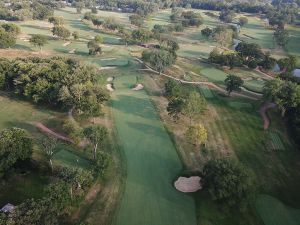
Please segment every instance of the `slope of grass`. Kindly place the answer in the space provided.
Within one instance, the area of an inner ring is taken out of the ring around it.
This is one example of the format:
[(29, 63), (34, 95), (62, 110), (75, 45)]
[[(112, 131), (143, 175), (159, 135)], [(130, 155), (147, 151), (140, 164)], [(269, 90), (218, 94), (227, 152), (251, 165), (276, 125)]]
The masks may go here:
[(256, 208), (258, 213), (264, 222), (265, 225), (299, 225), (300, 223), (300, 210), (292, 208), (282, 203), (282, 202), (275, 198), (271, 196), (267, 195), (259, 195), (256, 201)]

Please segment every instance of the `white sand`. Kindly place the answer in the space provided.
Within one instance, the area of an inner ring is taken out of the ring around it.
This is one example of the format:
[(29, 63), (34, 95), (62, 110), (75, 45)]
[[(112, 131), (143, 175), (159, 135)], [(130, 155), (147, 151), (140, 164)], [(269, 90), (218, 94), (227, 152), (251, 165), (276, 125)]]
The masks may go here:
[(112, 77), (108, 77), (107, 80), (107, 82), (111, 82), (115, 79)]
[(71, 44), (71, 42), (67, 42), (62, 45), (65, 47)]
[(69, 51), (70, 54), (75, 54), (76, 49), (71, 49), (73, 50)]
[(131, 89), (135, 91), (141, 90), (145, 87), (141, 84), (137, 84), (134, 88)]
[(100, 70), (104, 70), (115, 69), (117, 67), (111, 66), (107, 66), (105, 67), (100, 67)]
[(115, 90), (112, 88), (112, 84), (107, 84), (106, 86), (107, 90), (111, 92)]
[(201, 178), (198, 176), (192, 176), (188, 178), (186, 177), (180, 177), (175, 181), (174, 185), (177, 190), (186, 193), (195, 192), (201, 189), (202, 188), (200, 182)]
[(100, 59), (100, 61), (105, 61), (117, 59), (117, 58), (114, 57), (112, 58)]

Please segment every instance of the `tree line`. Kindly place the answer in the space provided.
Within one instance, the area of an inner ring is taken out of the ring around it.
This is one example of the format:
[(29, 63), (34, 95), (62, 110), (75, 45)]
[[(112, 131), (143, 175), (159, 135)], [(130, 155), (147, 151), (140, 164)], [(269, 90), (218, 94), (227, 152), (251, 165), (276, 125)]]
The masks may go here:
[(59, 108), (63, 108), (68, 110), (72, 109), (79, 114), (96, 115), (100, 114), (100, 106), (104, 101), (108, 100), (109, 96), (106, 90), (96, 84), (96, 79), (98, 72), (96, 68), (92, 66), (85, 65), (74, 59), (69, 59), (61, 57), (45, 58), (29, 57), (27, 58), (18, 58), (10, 60), (3, 58), (0, 59), (0, 88), (7, 91), (13, 92), (18, 95), (35, 103), (40, 103)]

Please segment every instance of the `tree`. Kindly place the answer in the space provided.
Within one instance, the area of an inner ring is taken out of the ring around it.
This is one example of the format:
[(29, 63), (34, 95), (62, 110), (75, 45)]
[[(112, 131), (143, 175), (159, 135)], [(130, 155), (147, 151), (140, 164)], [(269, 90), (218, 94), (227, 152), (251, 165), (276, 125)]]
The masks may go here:
[(246, 17), (240, 17), (239, 19), (239, 23), (241, 27), (242, 27), (247, 24), (248, 24), (248, 18)]
[(103, 21), (101, 19), (97, 18), (93, 18), (92, 21), (93, 25), (97, 27), (98, 29), (103, 23)]
[(225, 80), (226, 89), (228, 93), (228, 95), (230, 95), (232, 91), (239, 91), (241, 90), (241, 86), (242, 86), (244, 82), (240, 77), (233, 75), (229, 74)]
[(42, 51), (42, 47), (46, 44), (48, 43), (47, 38), (46, 36), (38, 34), (33, 34), (30, 39), (29, 42), (36, 47), (39, 47), (40, 51)]
[(20, 34), (21, 30), (19, 26), (13, 23), (5, 23), (1, 24), (1, 27), (7, 32), (12, 34), (16, 36)]
[(92, 7), (91, 9), (91, 13), (96, 14), (98, 13), (98, 11), (96, 7)]
[(0, 48), (9, 48), (15, 45), (16, 43), (16, 35), (15, 35), (12, 33), (5, 31), (6, 30), (0, 27)]
[(201, 34), (207, 38), (211, 36), (213, 32), (213, 30), (207, 27), (201, 30)]
[(200, 145), (206, 142), (207, 138), (207, 132), (205, 128), (202, 124), (197, 124), (195, 125), (191, 125), (188, 129), (186, 133), (186, 135), (190, 142), (196, 145)]
[(6, 129), (0, 132), (0, 177), (2, 177), (6, 171), (10, 169), (18, 160), (25, 160), (30, 158), (32, 153), (33, 145), (32, 139), (31, 139), (26, 131), (22, 129), (18, 128), (9, 128), (11, 129)]
[(84, 7), (84, 3), (82, 2), (76, 2), (75, 4), (76, 10), (78, 14), (82, 14), (81, 13)]
[(233, 207), (242, 207), (248, 204), (250, 199), (254, 192), (255, 188), (253, 176), (252, 172), (247, 169), (240, 164), (236, 161), (229, 159), (219, 159), (210, 161), (203, 167), (203, 180), (204, 188), (208, 189), (209, 192), (213, 200), (227, 205)]
[(250, 61), (255, 59), (256, 60), (261, 60), (263, 56), (263, 53), (260, 46), (258, 44), (252, 43), (240, 42), (237, 46), (235, 50), (236, 50), (243, 59), (245, 61)]
[(99, 44), (101, 44), (103, 41), (103, 39), (101, 35), (97, 35), (94, 37), (94, 41)]
[(95, 40), (91, 40), (93, 41), (89, 41), (87, 45), (87, 46), (89, 50), (89, 54), (91, 55), (95, 55), (100, 54), (102, 53), (102, 49), (99, 45)]
[(297, 58), (294, 56), (291, 55), (286, 58), (282, 58), (277, 61), (278, 64), (281, 70), (292, 71), (296, 68), (297, 64)]
[(200, 114), (204, 112), (206, 108), (206, 104), (205, 100), (198, 92), (194, 91), (193, 91), (189, 93), (184, 102), (183, 110), (183, 114), (187, 116), (188, 117), (190, 121), (190, 126), (192, 123), (193, 118), (196, 118), (200, 116)]
[(149, 62), (151, 66), (152, 67), (157, 71), (160, 73), (164, 71), (164, 69), (170, 66), (175, 63), (176, 60), (175, 55), (170, 52), (166, 50), (160, 49), (153, 49), (151, 50), (146, 50), (142, 53), (142, 57), (145, 62)]
[(224, 9), (226, 10), (222, 10), (220, 13), (219, 18), (222, 22), (223, 21), (227, 23), (231, 23), (233, 19), (235, 16), (235, 15), (234, 11), (228, 9)]
[(179, 82), (172, 80), (174, 79), (169, 79), (165, 84), (165, 95), (170, 98), (177, 98), (183, 95), (183, 91), (179, 83)]
[(136, 26), (141, 27), (143, 25), (144, 21), (143, 22), (143, 17), (137, 14), (132, 14), (134, 15), (129, 16), (129, 19), (131, 23), (132, 24)]
[(78, 40), (79, 38), (79, 32), (78, 31), (74, 31), (72, 34), (72, 35), (74, 39), (74, 40)]
[(174, 98), (170, 100), (167, 107), (167, 111), (170, 117), (171, 116), (175, 121), (177, 120), (181, 117), (180, 116), (182, 113), (184, 105), (184, 100), (181, 98)]
[(55, 35), (60, 38), (64, 39), (64, 40), (70, 37), (71, 34), (69, 30), (64, 27), (60, 26), (54, 26), (52, 30), (53, 35)]
[(233, 31), (232, 29), (228, 29), (224, 26), (219, 26), (213, 30), (213, 36), (212, 34), (213, 39), (217, 42), (223, 47), (224, 47), (232, 43)]
[(105, 175), (107, 171), (107, 170), (111, 164), (112, 163), (112, 159), (110, 155), (102, 151), (99, 151), (98, 154), (96, 161), (95, 161), (93, 166), (93, 170), (96, 176), (103, 178)]
[(274, 33), (274, 38), (278, 46), (283, 47), (288, 43), (289, 39), (289, 32), (286, 30), (285, 29), (277, 28), (275, 32)]
[(56, 151), (55, 151), (57, 147), (57, 139), (55, 138), (50, 137), (48, 138), (48, 137), (43, 139), (41, 145), (42, 143), (43, 151), (44, 151), (49, 162), (51, 167), (51, 171), (53, 172), (53, 164), (52, 159)]
[(151, 32), (149, 30), (145, 29), (136, 29), (138, 30), (133, 30), (132, 33), (132, 39), (136, 41), (142, 42), (146, 42), (150, 40), (151, 36)]
[(83, 131), (84, 136), (88, 139), (93, 146), (93, 157), (95, 161), (97, 159), (98, 147), (103, 148), (105, 143), (108, 139), (108, 133), (107, 128), (99, 125), (91, 125), (93, 126), (86, 127)]
[(55, 17), (53, 16), (48, 18), (48, 22), (54, 25), (55, 26), (63, 26), (64, 22), (64, 21), (63, 17)]
[(264, 89), (264, 98), (271, 101), (275, 102), (281, 111), (282, 112), (282, 116), (285, 116), (286, 111), (295, 108), (300, 105), (300, 86), (297, 84), (293, 82), (289, 81), (283, 81), (279, 79), (272, 79), (274, 80), (270, 80), (265, 84)]

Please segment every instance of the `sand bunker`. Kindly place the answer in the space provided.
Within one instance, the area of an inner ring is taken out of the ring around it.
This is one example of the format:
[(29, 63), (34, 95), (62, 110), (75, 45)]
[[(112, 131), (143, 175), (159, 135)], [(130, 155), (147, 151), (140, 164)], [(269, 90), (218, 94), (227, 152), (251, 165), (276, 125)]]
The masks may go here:
[(107, 66), (105, 67), (101, 67), (100, 70), (104, 70), (115, 69), (117, 67), (113, 66)]
[(192, 176), (188, 178), (186, 177), (180, 177), (175, 181), (174, 185), (177, 190), (186, 193), (195, 192), (201, 189), (202, 188), (200, 182), (201, 178), (198, 176)]
[(116, 59), (118, 59), (114, 57), (112, 58), (100, 59), (100, 61), (107, 61)]
[(135, 91), (141, 90), (145, 87), (141, 84), (137, 84), (134, 88), (131, 89)]
[(71, 49), (73, 50), (69, 51), (69, 54), (75, 54), (76, 49)]
[(108, 77), (107, 80), (107, 82), (112, 82), (114, 79), (114, 77)]
[(67, 42), (62, 45), (65, 47), (71, 44), (71, 42)]
[(107, 84), (106, 86), (107, 90), (111, 92), (114, 91), (113, 86), (112, 88), (112, 84)]

